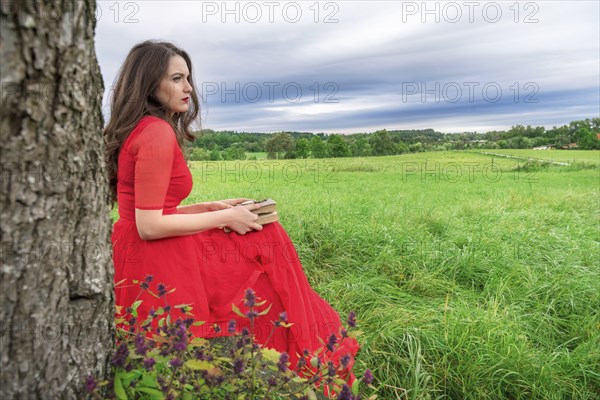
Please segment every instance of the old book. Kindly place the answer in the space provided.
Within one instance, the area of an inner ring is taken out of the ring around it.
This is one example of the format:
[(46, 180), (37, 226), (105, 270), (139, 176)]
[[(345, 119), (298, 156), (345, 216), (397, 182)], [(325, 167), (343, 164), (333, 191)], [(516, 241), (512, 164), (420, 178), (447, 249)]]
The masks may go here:
[[(252, 212), (258, 215), (257, 223), (263, 225), (274, 222), (279, 220), (277, 211), (276, 210), (276, 202), (269, 198), (262, 200), (250, 200), (237, 204), (236, 206), (252, 204), (260, 203), (262, 205), (260, 209), (252, 210)], [(224, 227), (224, 231), (228, 233), (232, 231), (228, 227)]]

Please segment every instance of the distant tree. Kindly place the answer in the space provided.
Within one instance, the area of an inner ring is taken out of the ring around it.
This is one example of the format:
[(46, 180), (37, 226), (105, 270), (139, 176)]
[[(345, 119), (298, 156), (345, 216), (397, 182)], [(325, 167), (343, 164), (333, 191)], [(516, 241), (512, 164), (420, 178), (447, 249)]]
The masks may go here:
[(280, 132), (272, 135), (265, 143), (265, 149), (268, 153), (270, 158), (275, 158), (279, 159), (282, 153), (290, 152), (294, 150), (295, 146), (295, 143), (292, 136), (288, 133)]
[(342, 137), (341, 135), (334, 135), (329, 136), (327, 140), (327, 152), (330, 157), (349, 157), (350, 153), (348, 145)]
[(296, 148), (295, 153), (297, 158), (307, 158), (310, 154), (310, 143), (308, 139), (304, 138), (301, 138), (296, 141)]
[(394, 154), (394, 145), (391, 138), (390, 134), (385, 130), (379, 130), (373, 133), (370, 138), (369, 142), (372, 148), (373, 154), (377, 156)]
[(327, 156), (327, 149), (326, 144), (319, 136), (315, 136), (311, 139), (310, 143), (310, 147), (311, 153), (314, 158), (326, 158)]
[(209, 160), (213, 161), (217, 161), (222, 159), (221, 154), (217, 146), (214, 146), (212, 150), (210, 151), (209, 156)]
[(583, 149), (591, 150), (596, 149), (600, 149), (600, 141), (595, 133), (590, 129), (584, 127), (580, 127), (577, 131), (576, 136), (578, 148)]
[(424, 151), (424, 149), (422, 143), (418, 142), (416, 143), (414, 143), (409, 146), (408, 147), (410, 152), (420, 152)]
[(394, 153), (397, 154), (401, 154), (409, 152), (409, 149), (407, 145), (403, 142), (400, 142), (395, 144), (395, 149)]
[(208, 160), (209, 158), (209, 153), (207, 149), (201, 148), (193, 147), (195, 148), (192, 148), (190, 153), (189, 158), (192, 161), (201, 161)]
[(245, 160), (246, 158), (246, 154), (243, 145), (239, 144), (235, 144), (230, 147), (226, 149), (222, 152), (222, 156), (224, 160)]
[(349, 148), (351, 156), (358, 157), (372, 156), (372, 149), (366, 137), (360, 137), (350, 142)]

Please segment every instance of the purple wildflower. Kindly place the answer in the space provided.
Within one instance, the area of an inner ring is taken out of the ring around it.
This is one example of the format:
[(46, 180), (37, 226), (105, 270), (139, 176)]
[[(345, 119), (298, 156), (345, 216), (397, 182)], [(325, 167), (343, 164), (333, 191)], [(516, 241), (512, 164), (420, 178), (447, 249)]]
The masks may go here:
[(231, 334), (235, 333), (236, 329), (236, 321), (232, 319), (228, 323), (228, 333), (232, 333)]
[(248, 288), (245, 293), (244, 302), (247, 308), (248, 307), (255, 307), (256, 297), (254, 290), (250, 288)]
[(370, 369), (366, 369), (363, 376), (362, 380), (365, 384), (370, 385), (372, 382), (374, 378), (372, 373)]
[(129, 350), (126, 343), (120, 343), (113, 357), (112, 362), (114, 366), (123, 368), (125, 365), (126, 360), (128, 355), (129, 355)]
[(148, 348), (146, 345), (144, 335), (140, 333), (139, 333), (135, 336), (134, 341), (136, 347), (136, 351), (135, 349), (136, 354), (144, 356), (148, 350)]
[(284, 352), (282, 353), (281, 353), (278, 364), (279, 371), (281, 372), (285, 372), (287, 369), (287, 364), (289, 360), (289, 356), (288, 353)]
[(244, 362), (242, 359), (238, 358), (235, 358), (233, 364), (233, 368), (234, 374), (239, 375), (244, 371)]
[(306, 360), (304, 358), (300, 358), (297, 364), (297, 370), (299, 373), (306, 364)]
[(166, 295), (167, 293), (165, 285), (162, 283), (160, 283), (157, 285), (158, 295), (161, 296), (161, 297)]
[(180, 367), (183, 363), (179, 358), (175, 358), (169, 361), (170, 365), (174, 368)]
[(149, 311), (148, 313), (150, 316), (154, 316), (156, 312), (156, 310), (152, 307)]
[(352, 396), (350, 388), (348, 385), (344, 384), (342, 387), (342, 389), (339, 394), (337, 398), (337, 400), (352, 400)]
[(96, 387), (96, 381), (94, 377), (95, 376), (89, 375), (86, 379), (86, 391), (90, 393), (93, 392)]
[(171, 352), (169, 347), (168, 345), (164, 345), (161, 349), (159, 353), (160, 355), (164, 357), (168, 356)]
[(257, 311), (251, 310), (244, 314), (251, 320), (255, 319), (258, 315)]
[(145, 278), (145, 282), (148, 283), (152, 282), (153, 278), (153, 276), (151, 275), (147, 275)]
[(187, 344), (186, 343), (182, 341), (179, 341), (174, 344), (174, 350), (177, 351), (182, 351), (186, 349), (187, 348)]
[(267, 382), (269, 386), (273, 387), (277, 386), (277, 379), (276, 381), (275, 377), (270, 377)]
[(140, 288), (143, 290), (147, 290), (149, 287), (149, 286), (147, 282), (143, 282), (140, 284)]
[(170, 305), (166, 305), (164, 308), (164, 311), (168, 313), (171, 309), (171, 306)]
[(148, 358), (144, 358), (143, 363), (144, 366), (147, 371), (153, 370), (152, 369), (156, 362), (154, 358), (150, 357)]
[(333, 352), (335, 344), (338, 342), (337, 336), (333, 333), (329, 336), (328, 341), (326, 346), (328, 350)]
[(328, 368), (327, 373), (329, 377), (334, 377), (336, 374), (336, 370), (334, 365), (333, 362), (329, 361), (328, 362)]
[(244, 336), (248, 336), (250, 333), (249, 329), (246, 327), (244, 327), (241, 332), (242, 335)]
[(349, 353), (347, 353), (340, 358), (340, 363), (341, 365), (344, 369), (347, 368), (351, 360), (351, 357)]
[(350, 312), (348, 316), (347, 323), (349, 327), (354, 328), (356, 327), (356, 315), (354, 312)]
[(213, 329), (216, 333), (220, 333), (221, 331), (221, 330), (220, 326), (216, 323), (213, 325)]

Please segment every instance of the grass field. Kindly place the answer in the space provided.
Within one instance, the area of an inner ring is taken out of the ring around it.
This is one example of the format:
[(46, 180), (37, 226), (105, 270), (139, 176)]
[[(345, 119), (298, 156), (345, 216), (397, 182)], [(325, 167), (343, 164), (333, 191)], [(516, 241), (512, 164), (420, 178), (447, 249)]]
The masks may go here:
[[(359, 370), (368, 367), (374, 371), (381, 399), (600, 399), (600, 192), (598, 167), (555, 166), (539, 169), (517, 164), (518, 160), (485, 156), (472, 152), (440, 152), (360, 159), (288, 160), (193, 163), (194, 190), (187, 202), (233, 197), (276, 198), (282, 222), (295, 244), (312, 286), (343, 315), (354, 309), (360, 320), (362, 349), (357, 364)], [(569, 152), (568, 157), (598, 158), (599, 152)]]

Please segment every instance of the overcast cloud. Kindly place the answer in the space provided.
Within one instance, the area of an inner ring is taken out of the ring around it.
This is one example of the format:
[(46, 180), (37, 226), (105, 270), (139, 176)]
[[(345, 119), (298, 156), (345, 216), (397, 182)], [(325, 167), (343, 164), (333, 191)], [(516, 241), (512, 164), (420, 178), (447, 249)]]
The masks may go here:
[(378, 129), (434, 129), (445, 132), (480, 131), (507, 129), (516, 124), (554, 126), (575, 120), (600, 116), (600, 9), (598, 1), (459, 1), (455, 2), (359, 1), (112, 1), (98, 1), (96, 39), (96, 49), (106, 88), (103, 111), (108, 116), (108, 95), (119, 67), (132, 46), (146, 39), (171, 40), (188, 51), (194, 62), (194, 74), (202, 99), (202, 127), (220, 130), (271, 132), (285, 130), (338, 133), (369, 132)]

